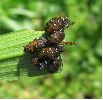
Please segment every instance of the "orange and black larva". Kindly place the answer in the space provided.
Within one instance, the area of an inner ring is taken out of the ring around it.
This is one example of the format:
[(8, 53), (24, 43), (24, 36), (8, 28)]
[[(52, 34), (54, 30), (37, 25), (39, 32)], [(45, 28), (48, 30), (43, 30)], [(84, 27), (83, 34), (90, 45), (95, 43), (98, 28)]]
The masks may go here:
[(45, 32), (39, 39), (35, 39), (28, 44), (24, 47), (24, 51), (27, 52), (32, 53), (34, 57), (33, 57), (32, 61), (34, 65), (36, 65), (39, 70), (41, 70), (45, 68), (46, 66), (48, 70), (50, 72), (57, 72), (62, 62), (61, 56), (60, 55), (63, 51), (63, 46), (66, 45), (64, 42), (60, 45), (63, 40), (65, 37), (64, 29), (68, 27), (74, 23), (72, 23), (70, 22), (67, 17), (56, 17), (51, 19), (47, 22), (47, 23), (45, 27)]

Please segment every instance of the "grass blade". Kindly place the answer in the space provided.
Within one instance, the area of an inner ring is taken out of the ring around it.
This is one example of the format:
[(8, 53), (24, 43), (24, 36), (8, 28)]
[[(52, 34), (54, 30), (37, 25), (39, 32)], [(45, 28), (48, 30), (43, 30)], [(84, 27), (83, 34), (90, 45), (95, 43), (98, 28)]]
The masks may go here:
[(25, 29), (26, 30), (22, 30), (15, 32), (13, 32), (2, 35), (0, 35), (0, 79), (3, 80), (15, 80), (19, 78), (24, 78), (24, 77), (28, 78), (33, 76), (37, 76), (47, 74), (47, 71), (44, 70), (43, 72), (37, 70), (33, 64), (31, 63), (31, 59), (32, 55), (24, 53), (23, 50), (24, 49), (23, 46), (27, 44), (35, 38), (38, 38), (45, 32), (41, 31), (36, 31)]

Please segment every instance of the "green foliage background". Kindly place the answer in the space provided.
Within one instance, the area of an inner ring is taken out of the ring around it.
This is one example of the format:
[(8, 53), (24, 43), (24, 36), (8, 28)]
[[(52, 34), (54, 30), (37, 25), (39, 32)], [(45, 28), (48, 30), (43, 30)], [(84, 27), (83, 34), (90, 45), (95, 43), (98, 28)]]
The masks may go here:
[(44, 30), (45, 23), (51, 18), (57, 16), (67, 16), (71, 21), (75, 21), (77, 23), (65, 31), (66, 35), (65, 41), (77, 41), (79, 45), (73, 46), (67, 46), (65, 47), (65, 51), (62, 55), (63, 63), (63, 71), (60, 73), (49, 75), (44, 76), (34, 77), (30, 79), (22, 79), (15, 81), (12, 82), (0, 81), (0, 98), (101, 98), (102, 89), (101, 74), (102, 76), (101, 57), (102, 59), (101, 52), (101, 32), (102, 28), (101, 27), (101, 16), (102, 18), (101, 11), (102, 6), (101, 0), (0, 0), (0, 34), (4, 33), (5, 34), (8, 32), (29, 28), (36, 30)]

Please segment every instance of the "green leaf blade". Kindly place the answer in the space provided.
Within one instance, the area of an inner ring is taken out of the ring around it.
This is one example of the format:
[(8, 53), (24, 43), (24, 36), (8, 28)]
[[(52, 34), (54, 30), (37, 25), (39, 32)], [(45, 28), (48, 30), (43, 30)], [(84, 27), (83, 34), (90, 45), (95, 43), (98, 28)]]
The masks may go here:
[(34, 39), (34, 38), (38, 38), (45, 32), (41, 31), (26, 30), (28, 29), (24, 30), (18, 31), (17, 32), (13, 32), (3, 35), (0, 36), (0, 79), (3, 80), (14, 80), (20, 78), (25, 78), (23, 77), (29, 78), (27, 77), (42, 75), (47, 74), (47, 72), (46, 71), (42, 72), (37, 71), (34, 65), (32, 64), (31, 59), (31, 55), (24, 53), (24, 49), (23, 45), (24, 46)]

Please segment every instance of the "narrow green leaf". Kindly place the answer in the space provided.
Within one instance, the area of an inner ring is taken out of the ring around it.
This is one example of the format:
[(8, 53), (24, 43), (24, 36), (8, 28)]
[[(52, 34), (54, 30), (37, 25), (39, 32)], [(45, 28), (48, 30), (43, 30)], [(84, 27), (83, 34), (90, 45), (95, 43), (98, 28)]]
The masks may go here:
[(31, 62), (32, 55), (28, 54), (23, 52), (24, 48), (22, 47), (24, 46), (34, 39), (34, 38), (38, 38), (45, 32), (41, 31), (36, 31), (30, 30), (24, 29), (26, 30), (22, 30), (15, 32), (13, 32), (2, 35), (0, 35), (0, 79), (3, 80), (15, 80), (19, 78), (26, 78), (24, 77), (28, 78), (33, 76), (37, 76), (47, 74), (49, 73), (45, 70), (43, 71), (38, 71), (36, 68)]

